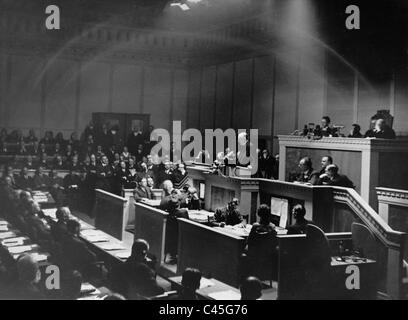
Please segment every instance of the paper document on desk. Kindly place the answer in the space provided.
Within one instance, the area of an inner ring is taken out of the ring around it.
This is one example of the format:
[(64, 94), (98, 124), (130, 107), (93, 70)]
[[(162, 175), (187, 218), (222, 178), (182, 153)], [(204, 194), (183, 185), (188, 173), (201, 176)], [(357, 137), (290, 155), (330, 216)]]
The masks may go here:
[(26, 237), (16, 237), (14, 238), (10, 238), (6, 239), (1, 242), (3, 246), (10, 247), (21, 245), (23, 245), (25, 240), (29, 239)]
[(84, 236), (88, 236), (105, 235), (102, 231), (94, 229), (88, 229), (81, 231), (81, 235)]
[(142, 198), (141, 203), (154, 207), (159, 207), (161, 202), (161, 200), (155, 200), (147, 199), (143, 199)]
[(240, 294), (237, 292), (231, 290), (227, 290), (225, 291), (221, 291), (208, 294), (209, 297), (215, 300), (240, 300), (241, 298)]
[(57, 219), (56, 217), (56, 213), (57, 209), (53, 208), (49, 208), (51, 209), (44, 209), (42, 210), (45, 216), (47, 216), (55, 220)]
[(127, 251), (116, 253), (115, 252), (115, 256), (120, 259), (127, 259), (130, 255), (131, 254), (129, 250)]
[(109, 240), (109, 239), (106, 235), (100, 234), (102, 235), (89, 235), (83, 236), (86, 240), (92, 243), (103, 242), (108, 242)]
[(48, 259), (48, 255), (45, 254), (33, 253), (32, 252), (31, 256), (36, 262), (40, 262), (47, 261)]
[(9, 247), (8, 250), (10, 254), (18, 254), (33, 250), (31, 245), (24, 245), (22, 246)]
[(202, 278), (200, 282), (200, 289), (213, 286), (215, 285), (215, 283), (208, 279), (204, 278)]
[(113, 243), (107, 242), (109, 243), (104, 243), (97, 246), (102, 249), (107, 251), (118, 250), (124, 250), (126, 249), (122, 244), (118, 243)]
[(98, 294), (101, 292), (91, 284), (86, 282), (81, 284), (81, 294), (87, 294), (91, 293), (94, 294), (94, 293)]
[(5, 239), (15, 237), (16, 235), (15, 233), (11, 231), (6, 231), (8, 232), (4, 232), (0, 233), (0, 239)]

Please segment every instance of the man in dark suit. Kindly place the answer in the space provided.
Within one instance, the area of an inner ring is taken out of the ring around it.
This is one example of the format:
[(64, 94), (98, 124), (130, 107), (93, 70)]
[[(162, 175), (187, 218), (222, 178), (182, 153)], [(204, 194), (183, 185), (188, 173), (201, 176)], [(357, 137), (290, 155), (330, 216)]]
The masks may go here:
[(197, 269), (192, 268), (188, 268), (183, 272), (181, 284), (181, 288), (180, 288), (177, 296), (172, 298), (175, 300), (198, 300), (198, 295), (197, 297), (196, 291), (200, 288), (200, 284), (202, 276), (202, 273)]
[(132, 251), (131, 255), (126, 262), (113, 269), (109, 275), (110, 285), (111, 289), (123, 295), (128, 299), (136, 299), (141, 297), (139, 296), (150, 297), (164, 293), (164, 290), (157, 283), (155, 277), (154, 262), (148, 258), (149, 244), (144, 239), (137, 239), (132, 246)]
[(74, 220), (68, 220), (66, 224), (67, 224), (67, 235), (63, 238), (62, 242), (62, 246), (64, 257), (64, 266), (70, 270), (79, 270), (85, 277), (85, 275), (89, 277), (92, 276), (92, 270), (94, 269), (96, 261), (96, 256), (87, 246), (85, 242), (80, 239), (80, 225), (78, 221)]
[(371, 129), (366, 132), (365, 137), (368, 138), (393, 139), (397, 138), (396, 137), (395, 131), (387, 125), (386, 124), (384, 119), (377, 119), (375, 123), (374, 129)]
[(34, 188), (34, 185), (33, 178), (29, 176), (27, 167), (23, 167), (21, 170), (19, 177), (18, 177), (16, 182), (18, 187), (19, 188), (23, 190), (29, 190)]
[(215, 211), (214, 217), (215, 221), (212, 222), (213, 225), (220, 226), (222, 227), (226, 225), (235, 225), (240, 224), (243, 220), (243, 219), (239, 211), (239, 201), (237, 198), (233, 198), (231, 202), (230, 201), (226, 207), (217, 208)]
[(142, 178), (138, 180), (138, 185), (134, 190), (134, 195), (135, 201), (140, 201), (143, 199), (153, 199), (153, 194), (151, 190), (147, 185), (147, 178)]
[(24, 254), (19, 256), (17, 260), (17, 267), (18, 279), (17, 283), (13, 286), (13, 290), (12, 296), (17, 300), (41, 300), (45, 298), (44, 294), (40, 291), (38, 284), (41, 277), (41, 273), (37, 262), (28, 254)]
[(56, 242), (62, 242), (63, 240), (67, 235), (68, 234), (67, 223), (69, 220), (70, 215), (70, 211), (68, 207), (61, 207), (57, 209), (56, 214), (57, 222), (54, 222), (51, 226), (51, 233)]
[(96, 176), (97, 174), (96, 184), (96, 188), (101, 189), (106, 191), (110, 191), (111, 189), (111, 179), (113, 175), (112, 167), (109, 164), (107, 156), (103, 156), (101, 160), (101, 164), (97, 166), (97, 171)]
[(305, 219), (306, 210), (305, 209), (301, 204), (296, 204), (292, 210), (293, 217), (295, 221), (295, 223), (287, 228), (288, 231), (287, 234), (304, 234), (306, 233), (306, 229), (308, 224), (313, 224), (313, 222)]
[(174, 189), (173, 190), (173, 185), (171, 181), (169, 180), (165, 180), (163, 183), (162, 189), (163, 189), (162, 197), (159, 208), (167, 211), (169, 204), (171, 200), (171, 195)]
[(338, 174), (339, 169), (337, 165), (333, 164), (326, 167), (326, 173), (327, 179), (324, 179), (323, 183), (322, 184), (324, 185), (337, 186), (344, 187), (353, 188), (355, 187), (353, 183), (347, 176)]
[(172, 194), (170, 201), (168, 205), (167, 210), (169, 214), (167, 221), (166, 240), (166, 244), (165, 253), (170, 255), (170, 259), (169, 264), (176, 264), (177, 260), (178, 236), (178, 224), (177, 219), (180, 218), (189, 219), (188, 210), (186, 209), (180, 208), (180, 202), (179, 198), (177, 194)]
[(319, 180), (319, 172), (314, 170), (312, 166), (312, 161), (309, 157), (305, 157), (301, 159), (299, 163), (299, 167), (301, 171), (297, 178), (297, 182), (306, 183), (313, 185), (317, 185)]

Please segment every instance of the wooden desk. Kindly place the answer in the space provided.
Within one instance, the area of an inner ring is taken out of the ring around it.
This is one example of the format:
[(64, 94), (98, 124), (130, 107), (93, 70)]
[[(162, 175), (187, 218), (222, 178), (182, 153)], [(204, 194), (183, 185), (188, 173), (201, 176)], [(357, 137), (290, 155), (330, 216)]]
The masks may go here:
[[(217, 280), (213, 278), (210, 279), (202, 278), (201, 283), (200, 289), (196, 292), (199, 298), (205, 300), (216, 300), (216, 298), (210, 296), (215, 293), (229, 292), (230, 299), (226, 300), (240, 300), (240, 291), (236, 288)], [(182, 276), (175, 276), (177, 277), (172, 277), (167, 280), (172, 284), (172, 290), (177, 290), (181, 288), (181, 284)]]
[(244, 227), (234, 226), (230, 226), (226, 225), (225, 227), (214, 227), (215, 230), (219, 230), (219, 231), (243, 238), (247, 238), (252, 228), (252, 226), (251, 225), (247, 225)]
[[(347, 175), (356, 185), (356, 191), (375, 209), (377, 209), (377, 201), (375, 188), (379, 186), (384, 187), (408, 189), (408, 182), (406, 178), (408, 175), (408, 168), (405, 164), (408, 160), (408, 139), (402, 139), (391, 140), (381, 139), (370, 139), (336, 138), (325, 137), (319, 140), (314, 140), (299, 136), (289, 136), (279, 135), (280, 158), (279, 167), (279, 179), (283, 181), (288, 181), (290, 173), (298, 171), (297, 165), (302, 157), (309, 156), (313, 162), (315, 170), (320, 170), (320, 163), (323, 156), (329, 155), (333, 157), (334, 161), (340, 168), (340, 173)], [(399, 168), (399, 173), (395, 175), (395, 168)]]
[(215, 217), (214, 216), (214, 212), (210, 212), (205, 210), (188, 210), (189, 219), (196, 222), (201, 223), (208, 223), (209, 218)]
[(149, 242), (150, 248), (150, 253), (156, 256), (159, 265), (163, 264), (165, 259), (165, 250), (166, 228), (168, 213), (162, 210), (157, 209), (141, 203), (135, 203), (135, 228), (134, 235), (135, 239), (142, 238)]
[(123, 240), (123, 235), (125, 231), (127, 224), (128, 219), (127, 215), (126, 206), (127, 200), (123, 198), (100, 189), (95, 189), (95, 195), (96, 195), (94, 208), (93, 210), (95, 214), (95, 227), (107, 233), (120, 240)]
[[(200, 289), (196, 292), (199, 298), (205, 300), (218, 300), (217, 296), (213, 296), (214, 293), (225, 293), (225, 300), (240, 300), (241, 298), (240, 290), (215, 279), (211, 278), (212, 279), (201, 278), (201, 284)], [(262, 290), (262, 296), (259, 300), (276, 300), (277, 296), (277, 290), (274, 288), (270, 288), (268, 289)], [(176, 276), (168, 279), (172, 285), (172, 289), (177, 290), (181, 288), (181, 284), (182, 276)]]
[(185, 219), (178, 219), (179, 227), (178, 254), (178, 260), (177, 273), (180, 274), (188, 267), (194, 267), (199, 269), (206, 276), (210, 278), (216, 278), (225, 283), (234, 286), (238, 286), (238, 279), (240, 264), (240, 258), (245, 245), (245, 239), (211, 227)]
[[(108, 265), (113, 265), (125, 261), (131, 254), (131, 246), (100, 230), (98, 230), (93, 226), (74, 216), (69, 217), (76, 220), (80, 223), (81, 229), (80, 236), (101, 259), (103, 261)], [(56, 221), (55, 213), (57, 209), (49, 209), (43, 210), (44, 214), (49, 217), (53, 220)]]

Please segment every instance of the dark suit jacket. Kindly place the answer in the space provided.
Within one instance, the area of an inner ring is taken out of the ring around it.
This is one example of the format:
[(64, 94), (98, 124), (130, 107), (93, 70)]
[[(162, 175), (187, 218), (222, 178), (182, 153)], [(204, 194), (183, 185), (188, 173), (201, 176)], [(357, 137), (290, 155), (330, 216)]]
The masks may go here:
[(155, 277), (155, 273), (146, 263), (133, 261), (130, 257), (125, 263), (120, 265), (113, 269), (110, 275), (111, 289), (116, 292), (120, 293), (128, 299), (134, 299), (138, 298), (138, 295), (146, 297), (150, 297), (164, 293), (164, 290), (157, 283)]
[(233, 210), (227, 207), (223, 207), (221, 208), (217, 208), (215, 211), (215, 216), (214, 214), (215, 221), (219, 223), (223, 222), (227, 225), (234, 225), (238, 224), (242, 222), (242, 217), (239, 211), (240, 210)]
[(136, 201), (140, 201), (142, 198), (153, 199), (153, 194), (150, 188), (149, 187), (145, 187), (139, 186), (134, 190), (134, 197)]
[(308, 224), (313, 224), (313, 222), (305, 219), (298, 219), (294, 224), (288, 227), (287, 228), (288, 232), (287, 233), (288, 235), (299, 234), (304, 234), (306, 233), (306, 229)]
[(77, 270), (84, 274), (89, 274), (89, 271), (92, 265), (97, 261), (96, 256), (87, 246), (85, 242), (78, 238), (70, 235), (66, 235), (62, 242), (62, 251), (64, 255), (64, 266), (72, 270)]
[(305, 173), (303, 173), (303, 172), (298, 175), (297, 180), (299, 182), (311, 183), (313, 185), (317, 185), (319, 182), (319, 172), (312, 169)]
[(343, 175), (338, 175), (333, 179), (327, 179), (325, 182), (326, 185), (353, 188), (355, 187), (353, 183), (347, 176)]

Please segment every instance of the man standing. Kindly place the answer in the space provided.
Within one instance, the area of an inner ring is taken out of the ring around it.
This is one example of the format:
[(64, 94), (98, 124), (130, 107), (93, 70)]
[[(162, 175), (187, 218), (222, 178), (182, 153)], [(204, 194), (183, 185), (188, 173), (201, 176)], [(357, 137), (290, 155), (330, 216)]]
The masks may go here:
[(101, 164), (97, 167), (97, 172), (96, 187), (97, 189), (101, 189), (109, 192), (111, 189), (111, 183), (112, 171), (111, 166), (109, 166), (108, 158), (104, 155), (101, 160)]

